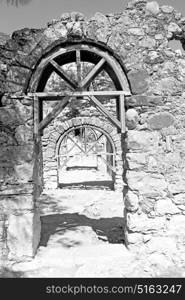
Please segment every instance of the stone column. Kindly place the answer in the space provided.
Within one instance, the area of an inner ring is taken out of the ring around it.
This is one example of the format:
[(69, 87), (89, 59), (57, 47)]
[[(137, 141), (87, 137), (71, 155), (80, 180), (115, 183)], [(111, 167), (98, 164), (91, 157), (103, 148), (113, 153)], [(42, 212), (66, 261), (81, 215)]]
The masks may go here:
[(0, 209), (1, 213), (0, 218), (0, 249), (1, 257), (7, 261), (12, 260), (14, 261), (28, 259), (35, 255), (40, 239), (40, 221), (39, 214), (36, 208), (36, 200), (39, 194), (39, 189), (42, 185), (38, 160), (39, 154), (39, 147), (36, 148), (33, 137), (33, 100), (25, 97), (17, 99), (14, 98), (8, 99), (4, 97), (3, 102), (4, 106), (0, 108), (0, 159)]

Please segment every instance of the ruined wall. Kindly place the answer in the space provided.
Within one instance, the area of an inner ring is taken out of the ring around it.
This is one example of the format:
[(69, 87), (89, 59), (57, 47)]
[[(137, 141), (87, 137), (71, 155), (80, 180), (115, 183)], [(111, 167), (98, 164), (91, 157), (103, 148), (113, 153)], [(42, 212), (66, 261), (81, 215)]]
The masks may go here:
[[(0, 93), (5, 96), (1, 99), (1, 116), (22, 96), (22, 101), (30, 104), (23, 104), (23, 108), (32, 107), (32, 100), (25, 97), (25, 93), (32, 90), (30, 83), (31, 77), (41, 59), (53, 49), (74, 42), (95, 44), (113, 53), (123, 67), (129, 83), (132, 95), (126, 99), (127, 134), (126, 175), (127, 185), (125, 189), (126, 195), (125, 199), (126, 207), (125, 211), (126, 225), (125, 232), (128, 245), (138, 249), (144, 246), (145, 250), (150, 252), (175, 253), (184, 249), (185, 233), (185, 181), (184, 154), (185, 136), (184, 131), (185, 97), (184, 90), (185, 70), (185, 55), (179, 51), (172, 50), (168, 45), (170, 39), (177, 39), (184, 43), (185, 27), (185, 18), (171, 7), (165, 6), (160, 7), (156, 2), (148, 2), (144, 0), (129, 1), (126, 9), (122, 13), (105, 15), (98, 13), (89, 20), (85, 20), (83, 15), (79, 13), (63, 14), (59, 20), (55, 20), (49, 23), (47, 28), (41, 30), (25, 29), (15, 32), (7, 43), (0, 46)], [(18, 127), (24, 135), (28, 122), (18, 123)], [(7, 211), (9, 196), (2, 195), (3, 200)], [(7, 172), (1, 174), (1, 182), (5, 182)], [(0, 224), (7, 224), (4, 215), (0, 218)], [(30, 143), (25, 142), (23, 148), (27, 156), (26, 146)], [(16, 160), (20, 149), (16, 145)], [(8, 122), (1, 119), (2, 125), (6, 126)], [(1, 148), (6, 147), (6, 142), (3, 141)], [(9, 128), (14, 129), (15, 125), (10, 124)], [(12, 93), (17, 100), (10, 97)], [(8, 225), (0, 225), (3, 229)], [(7, 183), (10, 185), (10, 178)]]
[(1, 256), (5, 257), (7, 253), (9, 259), (21, 259), (33, 256), (39, 240), (40, 229), (39, 224), (40, 223), (35, 206), (34, 200), (37, 190), (35, 183), (38, 179), (37, 172), (33, 170), (36, 168), (36, 151), (33, 136), (33, 100), (25, 97), (24, 99), (14, 99), (10, 97), (9, 102), (5, 107), (0, 107), (0, 216), (1, 220), (0, 233), (0, 243), (3, 244)]

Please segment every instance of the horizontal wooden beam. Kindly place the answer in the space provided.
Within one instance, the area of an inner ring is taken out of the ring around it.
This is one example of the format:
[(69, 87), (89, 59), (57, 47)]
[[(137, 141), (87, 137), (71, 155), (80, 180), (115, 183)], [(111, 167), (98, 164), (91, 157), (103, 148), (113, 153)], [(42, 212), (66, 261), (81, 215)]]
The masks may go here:
[(127, 91), (119, 91), (115, 90), (117, 91), (76, 91), (72, 92), (68, 91), (64, 92), (53, 92), (49, 93), (43, 92), (33, 93), (29, 93), (28, 96), (32, 96), (36, 95), (39, 98), (44, 100), (51, 101), (62, 100), (64, 96), (65, 98), (66, 96), (73, 97), (86, 97), (96, 96), (115, 97), (122, 95), (130, 96), (130, 93)]

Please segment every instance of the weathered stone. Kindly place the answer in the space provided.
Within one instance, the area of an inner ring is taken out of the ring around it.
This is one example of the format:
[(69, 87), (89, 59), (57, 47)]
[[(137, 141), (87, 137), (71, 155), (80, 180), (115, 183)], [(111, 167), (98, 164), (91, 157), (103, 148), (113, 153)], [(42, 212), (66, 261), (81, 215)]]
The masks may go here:
[(126, 236), (125, 237), (128, 244), (135, 244), (142, 243), (143, 241), (143, 235), (140, 233), (126, 233)]
[(143, 70), (137, 70), (135, 71), (130, 71), (128, 74), (128, 78), (130, 82), (133, 95), (134, 94), (141, 94), (145, 92), (148, 88), (148, 81), (147, 83), (148, 76), (147, 72)]
[(155, 1), (151, 1), (153, 2), (148, 2), (146, 5), (146, 10), (151, 13), (155, 15), (157, 15), (159, 12), (159, 6), (157, 2)]
[(150, 51), (145, 59), (145, 62), (148, 64), (153, 66), (153, 65), (157, 64), (162, 63), (164, 62), (164, 58), (162, 54), (156, 51)]
[(181, 33), (182, 29), (175, 23), (170, 23), (170, 25), (168, 27), (168, 31), (174, 33), (174, 34), (178, 34)]
[(93, 22), (90, 23), (87, 28), (87, 35), (89, 38), (98, 40), (101, 42), (107, 43), (107, 40), (110, 33), (110, 24), (106, 16), (101, 13), (97, 12), (99, 13), (96, 13), (93, 19)]
[(173, 196), (175, 197), (172, 199), (175, 204), (180, 205), (185, 205), (185, 194), (178, 194)]
[(127, 225), (129, 230), (133, 232), (141, 232), (145, 234), (145, 233), (156, 232), (161, 232), (164, 228), (165, 230), (165, 218), (163, 217), (159, 217), (154, 219), (148, 218), (146, 214), (133, 214), (129, 213), (127, 216)]
[(27, 144), (31, 141), (33, 141), (33, 133), (32, 128), (29, 127), (24, 125), (21, 125), (17, 127), (15, 131), (15, 137), (19, 145), (26, 144)]
[(165, 180), (164, 176), (163, 176), (159, 174), (149, 174), (142, 172), (128, 171), (127, 174), (127, 182), (129, 187), (132, 191), (136, 191), (143, 195), (156, 197), (165, 194), (167, 187), (167, 183)]
[(128, 31), (129, 34), (132, 34), (138, 36), (144, 36), (144, 33), (143, 29), (139, 28), (130, 28)]
[(130, 170), (137, 169), (144, 170), (142, 169), (146, 166), (147, 162), (147, 154), (145, 153), (127, 153), (126, 156), (127, 161), (128, 165), (128, 167)]
[(8, 232), (7, 239), (7, 243), (9, 250), (9, 259), (20, 260), (29, 259), (33, 257), (35, 255), (38, 244), (40, 240), (40, 232), (41, 228), (39, 215), (35, 212), (36, 213), (27, 213), (23, 215), (10, 215), (8, 219), (8, 227), (7, 234)]
[(147, 167), (148, 171), (153, 172), (157, 172), (158, 170), (158, 163), (156, 159), (152, 156), (149, 156), (148, 159), (148, 169)]
[(175, 253), (177, 250), (175, 242), (174, 244), (174, 239), (169, 237), (161, 236), (163, 237), (153, 237), (147, 244), (148, 252), (153, 253), (153, 252), (164, 253), (166, 256), (167, 254), (168, 253)]
[(129, 107), (146, 106), (150, 106), (163, 105), (163, 101), (162, 97), (152, 96), (138, 95), (134, 95), (136, 96), (127, 97), (126, 100), (126, 105)]
[(143, 212), (147, 214), (151, 213), (151, 211), (154, 211), (154, 208), (156, 200), (155, 198), (151, 198), (144, 196), (141, 198), (140, 196), (140, 204), (142, 211)]
[(174, 8), (170, 6), (164, 5), (160, 7), (162, 8), (161, 9), (163, 13), (168, 13), (166, 14), (171, 13), (174, 11)]
[(60, 38), (64, 38), (67, 37), (67, 30), (63, 24), (57, 23), (52, 27), (47, 28), (44, 32), (44, 34), (47, 38), (48, 39), (55, 41), (56, 40)]
[(150, 117), (148, 120), (149, 127), (154, 130), (159, 130), (163, 128), (172, 126), (174, 124), (175, 120), (172, 114), (171, 114), (167, 112), (160, 112), (162, 113), (158, 113)]
[(185, 178), (181, 175), (183, 174), (177, 173), (172, 173), (167, 176), (168, 184), (168, 188), (170, 192), (171, 193), (175, 195), (177, 194), (184, 193), (185, 193)]
[(150, 49), (155, 47), (156, 43), (155, 39), (153, 39), (149, 37), (146, 37), (139, 42), (139, 46), (145, 48), (150, 48)]
[(28, 163), (24, 163), (20, 165), (17, 165), (14, 167), (15, 171), (15, 173), (20, 183), (21, 182), (26, 182), (24, 183), (31, 181), (32, 181), (33, 175), (33, 164)]
[(175, 215), (174, 217), (173, 215), (167, 224), (167, 230), (169, 231), (169, 235), (176, 237), (178, 236), (185, 237), (185, 215)]
[(133, 193), (132, 191), (128, 191), (126, 196), (125, 199), (125, 207), (126, 207), (128, 211), (134, 212), (137, 211), (137, 210), (139, 206), (139, 200), (137, 194)]
[(82, 37), (83, 33), (81, 26), (81, 23), (79, 22), (75, 22), (75, 23), (72, 28), (72, 30), (70, 34), (71, 35), (77, 37)]
[(155, 153), (157, 151), (159, 140), (159, 136), (157, 132), (150, 132), (142, 131), (144, 132), (138, 131), (133, 130), (128, 132), (128, 136), (127, 145), (128, 149), (133, 151), (134, 152), (146, 152), (150, 151)]
[(135, 129), (137, 125), (139, 120), (139, 116), (136, 110), (134, 109), (128, 109), (126, 113), (126, 124), (129, 130), (130, 129)]
[(157, 201), (155, 206), (155, 210), (158, 215), (162, 216), (166, 214), (173, 214), (171, 215), (179, 213), (179, 210), (175, 204), (173, 204), (173, 202), (169, 199), (162, 199)]

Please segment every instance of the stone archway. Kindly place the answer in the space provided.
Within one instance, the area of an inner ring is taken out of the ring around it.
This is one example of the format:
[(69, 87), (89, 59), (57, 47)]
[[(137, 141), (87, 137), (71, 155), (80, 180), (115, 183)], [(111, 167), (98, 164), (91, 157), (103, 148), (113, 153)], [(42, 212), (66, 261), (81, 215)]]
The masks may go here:
[[(44, 192), (39, 199), (41, 203), (45, 194), (54, 198), (53, 191), (48, 191), (51, 187), (55, 189), (59, 187), (57, 154), (57, 148), (65, 134), (72, 129), (87, 125), (100, 130), (110, 140), (115, 153), (115, 168), (113, 177), (114, 194), (104, 194), (104, 197), (110, 199), (107, 204), (102, 195), (100, 197), (101, 206), (108, 205), (106, 209), (110, 218), (116, 218), (119, 222), (124, 223), (124, 218), (123, 211), (124, 207), (123, 200), (123, 190), (125, 185), (124, 178), (124, 157), (123, 148), (126, 149), (124, 142), (126, 128), (125, 119), (125, 96), (130, 94), (129, 86), (124, 72), (121, 66), (111, 53), (97, 46), (85, 43), (77, 43), (68, 45), (61, 45), (59, 49), (53, 49), (40, 63), (37, 67), (30, 82), (30, 91), (29, 96), (34, 96), (34, 135), (36, 143), (40, 149), (41, 153), (43, 148), (43, 170)], [(56, 92), (51, 89), (48, 93), (47, 85), (54, 71), (64, 83), (61, 90)], [(105, 73), (112, 85), (101, 89), (101, 83), (94, 87), (93, 83), (102, 72), (106, 72)], [(76, 68), (76, 77), (69, 74), (68, 69), (64, 68), (69, 64), (75, 64)], [(83, 74), (81, 66), (85, 64), (92, 64), (88, 72)], [(70, 112), (75, 101), (78, 112), (73, 116)], [(56, 101), (55, 105), (46, 110), (44, 104), (52, 103)], [(123, 243), (124, 228), (121, 226), (122, 235), (120, 243)], [(119, 227), (118, 222), (114, 225)], [(83, 111), (87, 111), (86, 115)], [(86, 197), (89, 197), (87, 192)]]
[[(76, 124), (88, 124), (94, 126), (99, 126), (100, 129), (105, 130), (106, 134), (111, 137), (115, 145), (116, 168), (114, 184), (115, 189), (123, 189), (123, 170), (122, 147), (124, 147), (124, 142), (122, 139), (126, 129), (125, 120), (125, 96), (130, 94), (128, 81), (121, 66), (111, 53), (101, 47), (85, 42), (83, 42), (57, 45), (40, 62), (32, 76), (28, 90), (32, 91), (27, 95), (34, 96), (34, 126), (35, 140), (38, 142), (40, 138), (50, 140), (50, 144), (46, 141), (43, 149), (45, 154), (50, 159), (50, 167), (48, 171), (51, 175), (49, 179), (53, 178), (53, 186), (57, 187), (56, 165), (55, 156), (53, 149), (57, 142), (57, 139), (67, 130)], [(47, 86), (49, 81), (54, 72), (60, 79), (60, 84), (62, 87), (59, 92), (52, 91), (52, 87), (48, 93)], [(103, 71), (111, 84), (103, 89), (100, 81), (95, 88), (93, 84), (97, 80)], [(69, 117), (70, 113), (66, 113), (65, 108), (73, 109), (74, 98), (76, 99), (77, 115)], [(54, 100), (57, 104), (50, 109), (49, 113), (45, 113), (44, 103), (53, 102)], [(72, 72), (77, 74), (72, 76), (65, 67), (69, 65), (72, 65)], [(88, 71), (84, 72), (84, 67), (85, 63)], [(83, 114), (83, 110), (87, 110), (87, 115)], [(60, 122), (56, 121), (60, 118)], [(63, 125), (64, 129), (60, 129)], [(95, 109), (96, 113), (92, 110)], [(90, 119), (88, 115), (91, 115)]]
[(59, 150), (60, 144), (64, 136), (72, 129), (77, 128), (81, 126), (87, 125), (99, 130), (105, 134), (111, 142), (113, 149), (115, 153), (115, 168), (113, 177), (114, 189), (118, 191), (122, 191), (124, 183), (123, 180), (123, 164), (122, 155), (121, 134), (117, 133), (116, 129), (107, 122), (103, 122), (95, 117), (93, 118), (74, 118), (67, 121), (63, 123), (59, 121), (54, 124), (50, 126), (50, 135), (45, 137), (43, 136), (44, 149), (43, 153), (43, 157), (44, 169), (43, 167), (44, 187), (47, 188), (58, 188), (58, 166), (57, 157)]

